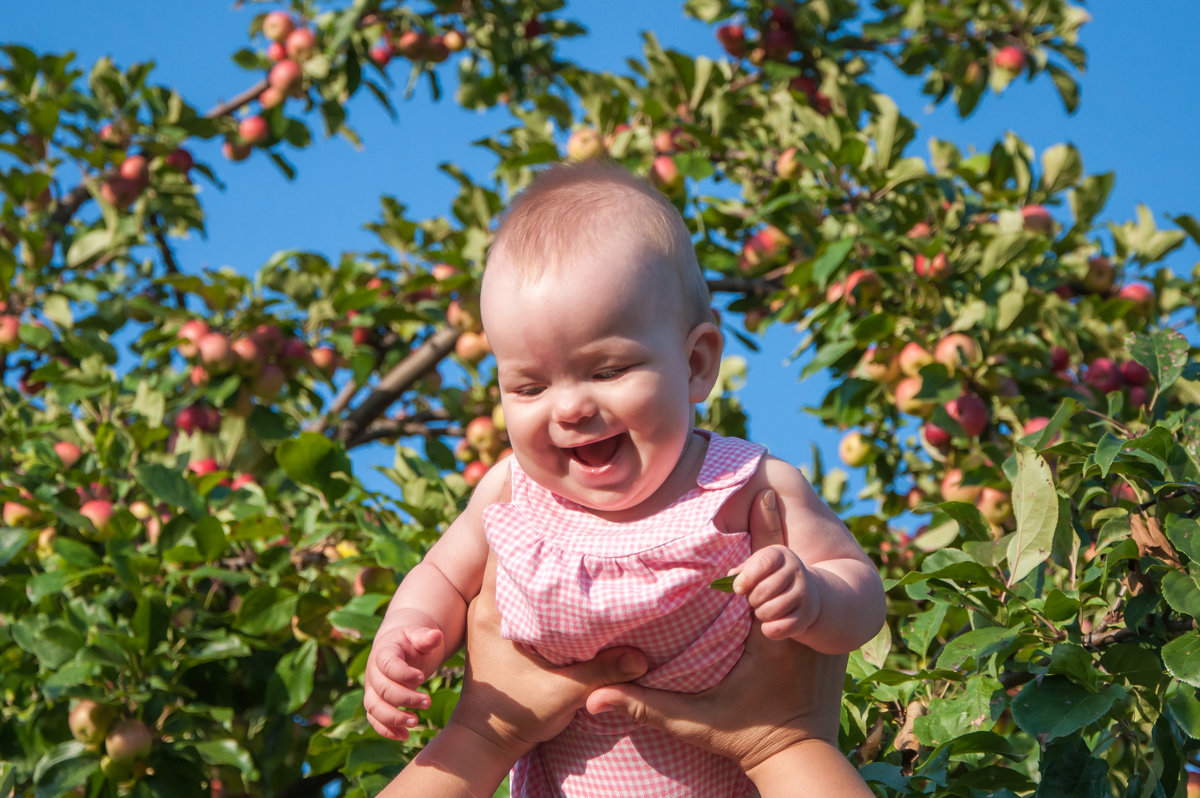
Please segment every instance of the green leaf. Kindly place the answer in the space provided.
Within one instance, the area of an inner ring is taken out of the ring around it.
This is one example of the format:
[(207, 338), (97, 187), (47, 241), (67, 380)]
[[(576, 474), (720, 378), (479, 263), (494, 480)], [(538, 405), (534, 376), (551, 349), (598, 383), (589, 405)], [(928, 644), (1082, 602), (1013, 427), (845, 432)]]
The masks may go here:
[(1018, 444), (1016, 448), (1017, 476), (1013, 483), (1012, 498), (1016, 529), (1008, 549), (1009, 585), (1014, 584), (1047, 559), (1052, 546), (1058, 519), (1059, 503), (1049, 465), (1034, 449)]
[(1192, 563), (1200, 563), (1200, 520), (1185, 518), (1173, 515), (1168, 517), (1166, 528), (1166, 534), (1169, 540), (1177, 551), (1185, 554)]
[(938, 668), (957, 668), (968, 659), (975, 660), (977, 668), (982, 666), (986, 658), (1008, 647), (1019, 635), (1019, 630), (1003, 627), (985, 627), (966, 632), (947, 643), (937, 661)]
[(145, 595), (138, 603), (134, 613), (132, 627), (139, 646), (143, 651), (152, 652), (165, 638), (170, 618), (166, 605), (161, 598), (153, 595)]
[(991, 695), (1000, 689), (1000, 683), (993, 677), (976, 675), (967, 680), (960, 692), (952, 697), (931, 702), (928, 714), (914, 720), (914, 730), (922, 743), (932, 746), (950, 742), (964, 735), (978, 732), (991, 727), (994, 721), (991, 712)]
[(88, 232), (74, 239), (67, 252), (67, 266), (72, 269), (78, 269), (88, 264), (110, 247), (115, 247), (115, 240), (113, 231), (102, 229), (96, 229)]
[(1046, 741), (1073, 734), (1103, 718), (1118, 700), (1125, 696), (1125, 690), (1117, 685), (1111, 685), (1101, 693), (1093, 693), (1063, 676), (1049, 675), (1039, 680), (1028, 683), (1013, 700), (1011, 708), (1014, 720), (1021, 729), (1031, 735), (1046, 735)]
[(1125, 444), (1124, 440), (1106, 432), (1097, 446), (1091, 459), (1101, 468), (1101, 477), (1106, 477), (1113, 462)]
[(1083, 176), (1083, 165), (1077, 150), (1073, 146), (1066, 144), (1059, 144), (1050, 147), (1043, 152), (1042, 159), (1043, 172), (1041, 180), (1041, 188), (1048, 194), (1056, 194), (1076, 184)]
[(198, 741), (192, 745), (204, 762), (210, 765), (225, 765), (233, 767), (242, 773), (248, 775), (257, 772), (251, 755), (246, 749), (240, 746), (236, 740), (230, 739)]
[(283, 588), (267, 586), (261, 586), (252, 589), (244, 595), (242, 606), (238, 610), (235, 620), (236, 628), (249, 634), (262, 634), (289, 628), (297, 600), (296, 594)]
[(283, 656), (277, 665), (273, 676), (268, 683), (267, 698), (268, 705), (276, 707), (280, 711), (291, 713), (299, 709), (312, 694), (317, 653), (317, 642), (315, 638), (309, 638), (297, 649)]
[(978, 508), (974, 504), (958, 501), (939, 502), (936, 506), (956, 521), (962, 529), (966, 538), (974, 540), (986, 540), (990, 538), (989, 525)]
[(828, 245), (814, 263), (813, 268), (813, 277), (821, 289), (827, 288), (829, 278), (833, 275), (845, 260), (855, 243), (855, 239), (851, 237), (846, 237)]
[(717, 579), (711, 582), (710, 587), (717, 590), (728, 593), (733, 593), (733, 583), (736, 577), (734, 576), (726, 576)]
[(1107, 798), (1110, 794), (1108, 786), (1108, 763), (1092, 755), (1085, 742), (1080, 737), (1052, 741), (1042, 754), (1040, 763), (1041, 777), (1034, 798)]
[(352, 474), (351, 464), (343, 446), (318, 433), (312, 432), (303, 432), (297, 438), (285, 442), (277, 449), (276, 460), (285, 473), (296, 482), (316, 488), (331, 502), (343, 497), (351, 486), (346, 478)]
[(1163, 646), (1162, 653), (1163, 662), (1167, 670), (1173, 677), (1194, 687), (1200, 687), (1200, 631), (1193, 630), (1185, 633)]
[(1189, 346), (1187, 340), (1182, 333), (1169, 329), (1161, 329), (1150, 333), (1130, 333), (1125, 340), (1125, 345), (1134, 359), (1149, 370), (1155, 381), (1159, 391), (1166, 390), (1180, 377), (1187, 362)]
[(861, 647), (861, 652), (865, 661), (877, 668), (883, 668), (892, 646), (891, 628), (885, 623), (875, 637)]
[(719, 0), (687, 0), (685, 7), (685, 12), (689, 15), (694, 17), (706, 23), (713, 23), (719, 18), (723, 10), (723, 3)]
[(910, 650), (922, 658), (926, 656), (930, 646), (937, 637), (950, 606), (943, 603), (935, 603), (929, 610), (907, 618), (900, 628), (900, 634), (906, 645)]
[(157, 463), (143, 463), (134, 468), (135, 479), (155, 498), (174, 507), (181, 507), (192, 519), (197, 519), (205, 515), (204, 503), (197, 492), (181, 473)]

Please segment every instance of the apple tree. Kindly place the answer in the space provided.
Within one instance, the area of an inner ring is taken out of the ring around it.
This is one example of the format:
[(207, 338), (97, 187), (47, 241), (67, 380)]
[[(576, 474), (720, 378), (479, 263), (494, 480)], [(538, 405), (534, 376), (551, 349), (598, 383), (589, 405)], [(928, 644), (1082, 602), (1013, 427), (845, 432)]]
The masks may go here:
[[(1194, 361), (1198, 287), (1164, 263), (1200, 226), (1193, 217), (1105, 219), (1113, 174), (1087, 174), (1080, 152), (1066, 143), (1037, 152), (1013, 133), (969, 156), (946, 140), (914, 153), (915, 124), (872, 81), (886, 63), (919, 81), (926, 96), (967, 115), (1014, 79), (1052, 81), (1068, 110), (1076, 106), (1088, 14), (1063, 0), (1016, 3), (688, 0), (685, 12), (713, 27), (710, 53), (668, 51), (648, 32), (642, 57), (615, 74), (570, 61), (572, 39), (587, 33), (555, 0), (439, 0), (398, 4), (298, 1), (254, 12), (246, 45), (232, 56), (249, 74), (245, 90), (207, 111), (155, 79), (153, 69), (4, 46), (0, 64), (0, 677), (0, 795), (373, 795), (445, 721), (460, 685), (462, 659), (452, 659), (428, 685), (435, 701), (409, 742), (382, 741), (365, 722), (360, 684), (370, 643), (392, 589), (461, 509), (472, 486), (507, 445), (476, 294), (494, 218), (540, 167), (565, 158), (609, 157), (652, 179), (686, 216), (728, 334), (750, 345), (772, 324), (794, 334), (798, 376), (823, 372), (832, 386), (807, 412), (846, 434), (839, 451), (861, 491), (848, 495), (846, 472), (815, 459), (808, 472), (885, 574), (890, 614), (881, 635), (850, 658), (839, 742), (879, 795), (1182, 796), (1200, 744), (1200, 370)], [(415, 219), (398, 199), (381, 198), (371, 251), (330, 254), (279, 247), (252, 279), (229, 269), (180, 269), (172, 241), (207, 228), (198, 183), (215, 186), (246, 157), (268, 157), (304, 191), (287, 152), (321, 145), (315, 131), (354, 138), (353, 108), (373, 100), (392, 110), (422, 83), (445, 103), (506, 110), (505, 123), (479, 143), (495, 158), (489, 175), (443, 165), (459, 192), (443, 216)], [(746, 432), (734, 360), (701, 410), (705, 424), (729, 434)], [(355, 451), (391, 446), (390, 491), (369, 491), (356, 472)], [(221, 140), (223, 159), (200, 163), (196, 142)]]

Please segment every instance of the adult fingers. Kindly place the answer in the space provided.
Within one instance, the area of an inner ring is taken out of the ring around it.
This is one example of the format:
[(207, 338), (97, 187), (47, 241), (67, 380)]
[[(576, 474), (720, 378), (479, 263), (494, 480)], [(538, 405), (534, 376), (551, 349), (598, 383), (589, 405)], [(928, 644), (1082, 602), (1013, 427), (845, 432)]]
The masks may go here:
[(776, 494), (772, 489), (766, 489), (756, 496), (751, 509), (749, 531), (752, 551), (758, 551), (772, 545), (785, 543), (784, 531)]
[(703, 724), (697, 719), (705, 714), (700, 705), (702, 701), (697, 695), (657, 690), (630, 684), (621, 684), (596, 689), (588, 696), (585, 706), (589, 713), (594, 714), (616, 711), (640, 724), (662, 730), (686, 740), (691, 739)]
[(555, 669), (558, 673), (576, 682), (589, 687), (598, 687), (630, 681), (644, 674), (649, 666), (643, 653), (636, 649), (627, 647), (602, 650), (593, 659)]

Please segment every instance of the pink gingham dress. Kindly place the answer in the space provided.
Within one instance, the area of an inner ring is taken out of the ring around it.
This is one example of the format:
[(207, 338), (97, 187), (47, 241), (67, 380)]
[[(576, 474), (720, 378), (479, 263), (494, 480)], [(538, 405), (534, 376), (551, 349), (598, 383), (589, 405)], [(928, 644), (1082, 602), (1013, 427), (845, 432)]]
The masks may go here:
[[(648, 687), (694, 693), (709, 688), (724, 677), (740, 657), (751, 623), (746, 600), (708, 587), (751, 553), (747, 532), (719, 532), (713, 521), (720, 508), (755, 472), (765, 451), (760, 445), (699, 430), (709, 441), (696, 486), (655, 516), (628, 523), (609, 522), (534, 483), (511, 458), (511, 502), (487, 506), (483, 515), (487, 540), (497, 559), (496, 598), (503, 636), (526, 644), (554, 664), (566, 664), (591, 658), (605, 648), (621, 645), (635, 646), (646, 654), (650, 669), (638, 682)], [(511, 795), (526, 798), (561, 796), (626, 798), (631, 795), (736, 798), (755, 794), (751, 783), (731, 760), (703, 752), (656, 730), (642, 727), (614, 715), (592, 716), (581, 710), (566, 731), (519, 760), (510, 777)]]

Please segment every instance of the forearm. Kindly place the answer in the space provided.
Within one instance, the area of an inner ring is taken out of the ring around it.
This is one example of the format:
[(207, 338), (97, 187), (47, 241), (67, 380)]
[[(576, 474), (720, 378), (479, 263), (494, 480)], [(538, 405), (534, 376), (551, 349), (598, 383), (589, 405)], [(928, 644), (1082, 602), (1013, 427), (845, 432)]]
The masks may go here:
[(424, 560), (413, 568), (403, 579), (390, 602), (381, 625), (381, 631), (398, 625), (414, 622), (442, 631), (447, 656), (457, 650), (463, 642), (468, 601), (435, 564)]
[(520, 752), (510, 752), (497, 745), (495, 741), (479, 735), (470, 728), (451, 722), (431, 740), (392, 782), (379, 794), (377, 798), (407, 798), (413, 794), (432, 798), (486, 798), (492, 795), (518, 757)]
[(809, 567), (809, 575), (820, 592), (820, 610), (814, 623), (795, 640), (819, 652), (831, 654), (847, 653), (860, 647), (876, 635), (884, 622), (886, 614), (885, 599), (881, 580), (874, 566), (859, 560), (850, 558), (817, 563)]
[(755, 766), (747, 768), (746, 772), (763, 798), (825, 798), (834, 794), (840, 798), (874, 798), (874, 795), (858, 773), (833, 744), (823, 740), (812, 739), (795, 743)]

